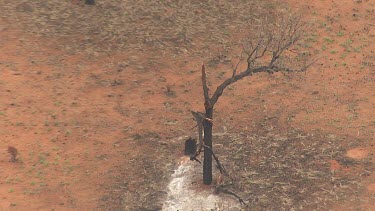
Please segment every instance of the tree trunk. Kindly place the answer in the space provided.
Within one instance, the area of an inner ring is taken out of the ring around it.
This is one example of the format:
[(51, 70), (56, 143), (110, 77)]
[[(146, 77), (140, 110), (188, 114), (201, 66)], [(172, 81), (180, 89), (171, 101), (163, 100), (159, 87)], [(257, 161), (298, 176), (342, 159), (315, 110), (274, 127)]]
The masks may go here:
[[(204, 154), (203, 173), (203, 183), (209, 186), (212, 182), (212, 155), (211, 150), (204, 148)], [(204, 121), (204, 144), (212, 149), (212, 123), (208, 121)], [(206, 107), (206, 118), (212, 119), (213, 115), (213, 108), (211, 107)]]

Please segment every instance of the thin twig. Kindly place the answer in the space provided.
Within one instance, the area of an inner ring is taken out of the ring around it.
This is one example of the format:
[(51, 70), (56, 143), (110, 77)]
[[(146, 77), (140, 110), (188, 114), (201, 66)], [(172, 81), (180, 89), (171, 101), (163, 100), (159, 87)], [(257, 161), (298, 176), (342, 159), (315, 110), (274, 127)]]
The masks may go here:
[(198, 146), (195, 155), (191, 157), (191, 160), (194, 160), (201, 152), (204, 144), (203, 141), (203, 119), (204, 115), (198, 112), (192, 111), (191, 112), (195, 119), (197, 123), (198, 131)]
[[(306, 24), (303, 23), (301, 17), (298, 17), (294, 19), (288, 18), (283, 24), (277, 28), (276, 33), (270, 34), (264, 34), (258, 41), (249, 43), (251, 49), (242, 49), (248, 55), (247, 62), (248, 64), (246, 70), (245, 70), (237, 74), (237, 66), (234, 70), (231, 77), (222, 82), (216, 89), (209, 101), (212, 108), (215, 105), (217, 101), (222, 94), (226, 87), (235, 82), (242, 79), (255, 73), (265, 72), (270, 73), (278, 72), (282, 71), (289, 72), (295, 71), (291, 69), (283, 67), (279, 67), (275, 65), (275, 64), (285, 52), (288, 49), (297, 42), (301, 38), (303, 34), (306, 29)], [(255, 65), (257, 61), (262, 61), (262, 58), (266, 58), (265, 53), (270, 51), (271, 57), (267, 65), (259, 66)], [(304, 71), (317, 61), (317, 59), (311, 63), (296, 71), (303, 71)], [(202, 78), (205, 77), (205, 73), (202, 68)]]
[(223, 185), (220, 185), (216, 187), (216, 192), (218, 193), (220, 192), (231, 195), (235, 197), (239, 200), (240, 204), (242, 204), (246, 206), (247, 208), (248, 206), (242, 198), (232, 191), (225, 189)]
[(240, 58), (232, 73), (232, 78), (235, 76), (239, 65), (241, 62), (243, 58), (243, 54), (244, 50), (242, 51), (241, 52)]
[(200, 164), (202, 164), (200, 160), (198, 160), (195, 156), (191, 156), (190, 159), (190, 160), (198, 162)]
[(227, 176), (231, 181), (232, 182), (234, 181), (232, 177), (229, 175), (224, 166), (223, 166), (218, 158), (210, 147), (206, 145), (204, 145), (204, 148), (210, 150), (211, 153), (217, 164), (217, 168), (218, 168), (221, 174)]

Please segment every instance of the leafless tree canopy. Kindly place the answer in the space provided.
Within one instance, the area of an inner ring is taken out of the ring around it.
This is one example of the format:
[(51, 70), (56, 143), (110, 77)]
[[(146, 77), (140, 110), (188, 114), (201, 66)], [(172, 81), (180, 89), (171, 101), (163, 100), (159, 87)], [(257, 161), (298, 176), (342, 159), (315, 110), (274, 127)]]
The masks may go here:
[[(245, 39), (243, 46), (243, 52), (239, 61), (232, 73), (232, 76), (219, 85), (210, 99), (206, 79), (205, 66), (202, 67), (202, 83), (204, 92), (205, 102), (213, 107), (227, 86), (247, 76), (250, 76), (255, 73), (263, 72), (272, 73), (282, 71), (290, 72), (295, 71), (304, 71), (313, 64), (316, 60), (307, 64), (300, 59), (304, 56), (304, 53), (295, 51), (290, 48), (299, 42), (306, 32), (308, 25), (303, 21), (301, 16), (296, 16), (290, 15), (290, 16), (282, 18), (278, 24), (265, 24), (259, 27), (254, 35)], [(243, 58), (242, 59), (244, 53), (247, 65), (245, 70), (238, 72), (238, 67)]]

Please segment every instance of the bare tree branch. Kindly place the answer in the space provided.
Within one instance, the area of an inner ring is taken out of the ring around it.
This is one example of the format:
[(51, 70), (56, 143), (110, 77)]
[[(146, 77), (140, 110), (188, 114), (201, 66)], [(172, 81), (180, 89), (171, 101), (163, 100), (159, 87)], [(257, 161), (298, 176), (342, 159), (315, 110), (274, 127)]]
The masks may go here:
[(199, 112), (191, 111), (191, 112), (195, 119), (197, 123), (198, 133), (198, 144), (197, 149), (195, 153), (195, 154), (190, 157), (191, 160), (195, 160), (199, 162), (196, 158), (201, 152), (204, 146), (203, 131), (204, 126), (203, 125), (203, 121), (208, 121), (212, 123), (214, 121), (206, 117), (205, 116), (203, 113)]
[(207, 149), (211, 151), (212, 155), (215, 160), (217, 164), (217, 167), (222, 175), (224, 175), (231, 179), (232, 183), (233, 182), (233, 178), (230, 177), (230, 176), (223, 165), (222, 165), (220, 161), (213, 151), (209, 146), (205, 145), (204, 146), (205, 150)]
[(314, 60), (310, 63), (307, 65), (306, 65), (299, 70), (300, 72), (304, 72), (311, 66), (317, 62), (317, 61), (321, 59), (321, 57), (318, 58)]
[[(293, 70), (289, 68), (276, 66), (276, 63), (285, 52), (288, 49), (299, 41), (306, 30), (306, 26), (303, 22), (300, 16), (296, 18), (289, 17), (273, 31), (264, 33), (260, 37), (256, 42), (252, 41), (248, 43), (250, 50), (242, 49), (247, 55), (247, 69), (237, 74), (237, 65), (233, 72), (231, 77), (227, 79), (217, 87), (210, 100), (211, 106), (214, 106), (218, 99), (222, 94), (225, 88), (231, 84), (255, 73), (263, 72), (272, 73), (282, 71), (290, 72), (299, 71), (304, 71), (317, 61), (316, 60), (298, 70)], [(271, 55), (270, 57), (266, 55), (268, 51)], [(258, 66), (256, 63), (263, 64)], [(267, 59), (268, 63), (264, 63)]]
[(268, 67), (264, 66), (263, 66), (256, 69), (248, 69), (238, 74), (233, 77), (226, 79), (222, 84), (218, 86), (212, 97), (210, 101), (212, 106), (214, 106), (218, 99), (222, 94), (225, 88), (229, 85), (241, 79), (254, 73), (261, 72), (267, 72)]
[(265, 53), (267, 52), (269, 47), (271, 43), (273, 38), (271, 34), (266, 34), (261, 36), (256, 43), (255, 48), (252, 42), (249, 43), (251, 43), (250, 45), (253, 50), (249, 53), (247, 53), (248, 55), (247, 61), (248, 65), (247, 69), (251, 69), (254, 65), (255, 61), (256, 61), (261, 58), (264, 57)]
[(221, 192), (226, 194), (231, 195), (235, 197), (239, 200), (240, 204), (242, 204), (246, 206), (247, 208), (248, 206), (244, 201), (242, 198), (232, 191), (226, 189), (226, 187), (225, 189), (223, 185), (218, 185), (220, 186), (217, 186), (215, 190), (217, 193)]
[(203, 90), (205, 101), (205, 107), (208, 108), (206, 107), (211, 107), (210, 99), (209, 94), (209, 89), (207, 85), (207, 81), (205, 67), (206, 66), (202, 65), (202, 84)]
[(300, 69), (295, 69), (297, 70), (293, 69), (284, 67), (273, 66), (270, 70), (269, 73), (280, 72), (305, 72), (308, 68), (314, 64), (319, 60), (322, 58), (320, 57), (319, 57), (308, 64), (304, 66)]
[(201, 164), (203, 163), (194, 156), (192, 156), (191, 155), (190, 160), (198, 162), (200, 164)]
[(198, 131), (198, 145), (197, 150), (195, 154), (191, 159), (194, 158), (196, 158), (201, 152), (203, 148), (204, 143), (203, 140), (203, 122), (204, 114), (202, 114), (198, 112), (191, 111), (191, 112), (195, 119), (197, 123)]
[(243, 58), (242, 59), (243, 55), (243, 52), (245, 51), (241, 51), (240, 59), (239, 60), (232, 73), (232, 78), (235, 76), (239, 65), (241, 62)]
[(303, 17), (299, 16), (297, 18), (293, 17), (293, 18), (290, 17), (286, 20), (280, 26), (279, 25), (277, 30), (278, 32), (275, 36), (274, 42), (275, 48), (272, 52), (272, 56), (271, 61), (270, 61), (268, 66), (270, 67), (274, 65), (274, 64), (284, 52), (286, 50), (300, 40), (300, 39), (306, 30), (306, 25), (302, 22), (302, 18)]

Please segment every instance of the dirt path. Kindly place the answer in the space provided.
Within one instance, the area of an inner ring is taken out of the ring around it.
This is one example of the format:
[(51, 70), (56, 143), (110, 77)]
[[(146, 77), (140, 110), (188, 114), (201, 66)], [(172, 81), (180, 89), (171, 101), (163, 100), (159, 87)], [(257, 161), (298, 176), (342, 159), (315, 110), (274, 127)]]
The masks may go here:
[[(167, 194), (167, 184), (182, 150), (175, 137), (194, 134), (193, 125), (189, 110), (202, 110), (199, 68), (202, 62), (207, 64), (210, 80), (213, 86), (229, 73), (233, 65), (237, 62), (235, 42), (239, 31), (238, 22), (251, 21), (244, 11), (236, 12), (239, 8), (224, 2), (217, 7), (212, 4), (160, 5), (155, 2), (154, 11), (142, 12), (145, 2), (128, 9), (124, 28), (111, 34), (108, 25), (116, 23), (115, 19), (127, 5), (112, 5), (104, 1), (94, 9), (59, 1), (53, 1), (60, 12), (55, 16), (48, 13), (52, 6), (38, 1), (13, 5), (11, 1), (4, 1), (0, 6), (6, 13), (0, 21), (0, 209), (28, 210), (75, 209), (91, 210), (96, 208), (104, 210), (123, 209), (133, 210), (146, 209), (160, 209)], [(292, 6), (305, 9), (305, 14), (313, 23), (313, 32), (307, 37), (305, 46), (299, 46), (312, 54), (322, 56), (318, 63), (306, 73), (289, 75), (258, 75), (240, 82), (226, 91), (217, 106), (215, 131), (236, 134), (284, 134), (297, 130), (303, 135), (324, 137), (320, 141), (338, 144), (347, 151), (319, 166), (331, 168), (341, 178), (356, 178), (360, 193), (341, 197), (347, 200), (328, 205), (336, 209), (374, 209), (374, 179), (375, 95), (374, 89), (375, 75), (374, 40), (375, 4), (370, 1), (289, 1)], [(8, 145), (18, 149), (17, 163), (9, 162)], [(91, 16), (97, 14), (96, 24), (87, 24), (90, 31), (85, 31), (84, 14)], [(143, 23), (141, 31), (132, 27), (131, 16)], [(119, 40), (113, 38), (122, 32), (135, 39)], [(271, 3), (259, 8), (272, 10), (275, 6)], [(227, 19), (216, 20), (216, 13), (224, 14)], [(205, 22), (199, 22), (208, 11), (212, 12)], [(252, 203), (259, 207), (266, 206), (261, 200)], [(110, 52), (111, 46), (118, 46), (123, 43), (122, 47)], [(60, 27), (55, 18), (65, 18)], [(177, 23), (186, 24), (187, 28), (179, 28)], [(260, 160), (248, 162), (255, 167)], [(159, 18), (161, 25), (155, 24), (155, 17)], [(187, 20), (193, 12), (195, 20)], [(243, 7), (256, 8), (250, 3)], [(78, 25), (71, 24), (76, 17)], [(206, 26), (208, 34), (201, 33)], [(100, 43), (112, 43), (108, 47)], [(146, 34), (153, 30), (159, 33)], [(346, 154), (350, 159), (341, 159)], [(102, 24), (102, 28), (91, 27)], [(228, 151), (222, 150), (222, 156)]]

